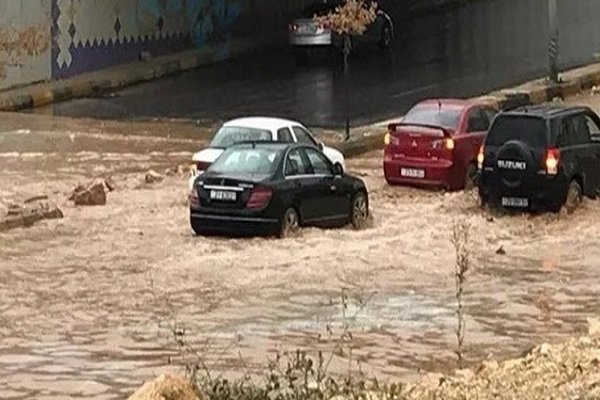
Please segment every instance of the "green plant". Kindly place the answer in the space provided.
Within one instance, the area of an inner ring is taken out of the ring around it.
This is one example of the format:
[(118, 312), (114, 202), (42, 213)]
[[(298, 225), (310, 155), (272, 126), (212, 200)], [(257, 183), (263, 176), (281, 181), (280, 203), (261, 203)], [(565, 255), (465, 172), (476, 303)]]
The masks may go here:
[[(346, 289), (342, 289), (341, 296), (342, 324), (338, 334), (332, 324), (327, 324), (326, 329), (329, 336), (335, 343), (328, 355), (320, 351), (311, 352), (303, 350), (276, 353), (275, 357), (267, 360), (267, 365), (264, 371), (256, 374), (244, 373), (240, 378), (228, 379), (220, 375), (214, 376), (206, 362), (205, 352), (196, 350), (187, 340), (187, 331), (171, 321), (169, 331), (179, 357), (177, 358), (199, 393), (209, 400), (323, 400), (341, 396), (350, 400), (368, 399), (370, 393), (378, 393), (378, 398), (382, 400), (403, 399), (401, 395), (403, 386), (395, 384), (383, 384), (375, 379), (369, 379), (361, 372), (360, 365), (355, 372), (353, 366), (352, 342), (353, 338), (352, 329), (358, 315), (364, 308), (369, 300), (359, 296), (355, 298), (356, 311), (351, 315), (347, 314), (352, 301)], [(341, 357), (347, 359), (348, 365), (346, 373), (334, 373), (329, 370), (334, 357)], [(230, 349), (226, 348), (223, 353)]]

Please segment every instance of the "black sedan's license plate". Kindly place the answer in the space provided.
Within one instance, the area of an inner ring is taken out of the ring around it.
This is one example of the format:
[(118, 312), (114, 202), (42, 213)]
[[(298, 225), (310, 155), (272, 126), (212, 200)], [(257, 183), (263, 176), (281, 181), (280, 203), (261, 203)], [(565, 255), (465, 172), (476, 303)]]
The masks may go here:
[(237, 197), (236, 196), (236, 192), (229, 191), (215, 190), (211, 190), (210, 192), (210, 196), (211, 200), (226, 201), (236, 201)]
[(502, 206), (507, 207), (523, 208), (527, 208), (529, 205), (529, 201), (527, 198), (507, 197), (503, 197), (502, 200)]

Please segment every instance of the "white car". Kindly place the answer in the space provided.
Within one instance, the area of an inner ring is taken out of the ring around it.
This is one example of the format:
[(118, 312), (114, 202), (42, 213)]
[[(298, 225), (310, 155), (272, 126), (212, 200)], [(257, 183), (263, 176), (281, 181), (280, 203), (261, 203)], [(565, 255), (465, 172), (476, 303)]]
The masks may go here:
[(202, 173), (229, 147), (238, 142), (247, 141), (272, 141), (307, 144), (319, 148), (334, 165), (339, 164), (343, 171), (346, 171), (344, 156), (340, 151), (324, 145), (315, 138), (306, 127), (295, 121), (269, 117), (248, 117), (231, 120), (222, 125), (208, 147), (194, 154), (192, 159), (196, 167), (196, 174), (190, 178), (189, 185), (190, 191), (193, 187), (193, 183), (197, 175)]

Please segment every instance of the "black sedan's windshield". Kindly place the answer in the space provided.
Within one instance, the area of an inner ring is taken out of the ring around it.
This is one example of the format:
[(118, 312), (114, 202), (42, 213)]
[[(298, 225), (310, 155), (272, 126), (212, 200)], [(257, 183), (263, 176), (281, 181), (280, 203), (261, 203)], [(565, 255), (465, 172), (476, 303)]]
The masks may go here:
[(263, 129), (243, 127), (225, 126), (220, 128), (211, 143), (211, 147), (220, 148), (227, 148), (237, 143), (247, 141), (268, 141), (273, 140), (272, 134), (269, 130)]
[(223, 153), (210, 167), (208, 171), (222, 175), (237, 175), (241, 174), (248, 175), (261, 175), (268, 176), (272, 175), (275, 171), (279, 162), (281, 155), (279, 150), (264, 147), (258, 148), (232, 148)]

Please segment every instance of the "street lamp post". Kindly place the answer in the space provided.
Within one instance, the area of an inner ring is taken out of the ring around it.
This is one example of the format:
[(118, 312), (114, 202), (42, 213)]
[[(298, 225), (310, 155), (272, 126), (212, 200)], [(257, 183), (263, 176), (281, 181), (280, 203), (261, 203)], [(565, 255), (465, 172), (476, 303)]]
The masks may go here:
[(548, 5), (549, 15), (548, 13), (549, 33), (548, 51), (549, 59), (549, 78), (551, 82), (557, 83), (559, 82), (558, 59), (558, 48), (559, 28), (558, 23), (557, 0), (548, 0)]

